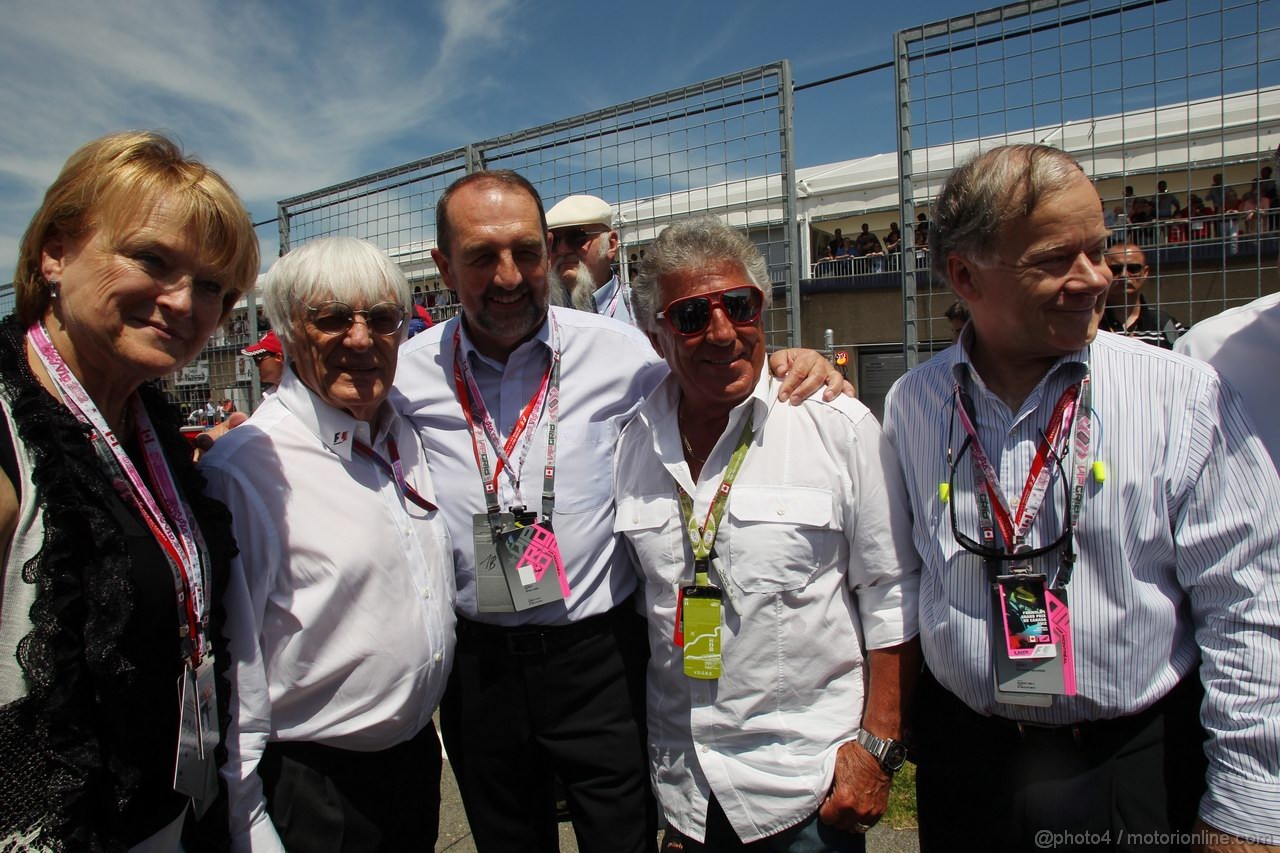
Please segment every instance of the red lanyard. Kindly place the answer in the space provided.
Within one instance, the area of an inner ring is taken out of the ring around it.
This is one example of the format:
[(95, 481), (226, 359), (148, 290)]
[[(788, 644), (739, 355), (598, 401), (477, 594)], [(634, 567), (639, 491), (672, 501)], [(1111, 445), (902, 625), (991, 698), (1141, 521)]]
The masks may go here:
[(196, 668), (207, 651), (207, 639), (204, 628), (207, 617), (207, 581), (203, 568), (208, 565), (207, 552), (191, 512), (179, 493), (146, 411), (136, 393), (129, 400), (136, 427), (136, 434), (143, 451), (150, 482), (154, 485), (164, 506), (164, 512), (93, 402), (57, 351), (42, 324), (37, 321), (27, 330), (36, 352), (73, 414), (98, 434), (93, 447), (106, 468), (124, 476), (117, 480), (117, 489), (134, 503), (165, 556), (173, 574), (183, 655)]
[(386, 440), (386, 444), (391, 457), (390, 463), (380, 455), (371, 447), (359, 441), (354, 442), (353, 446), (356, 451), (369, 460), (391, 477), (405, 497), (419, 507), (428, 511), (435, 511), (439, 508), (427, 500), (408, 483), (403, 473), (403, 468), (394, 439), (388, 436)]
[[(506, 441), (502, 442), (461, 346), (461, 323), (454, 333), (454, 373), (455, 385), (467, 424), (472, 434), (473, 452), (482, 476), (488, 509), (494, 513), (500, 511), (497, 496), (498, 478), (504, 467), (518, 493), (520, 488), (520, 474), (532, 444), (532, 434), (525, 443), (518, 464), (511, 462), (510, 455), (519, 442), (535, 412), (540, 412), (546, 399), (558, 393), (558, 381), (553, 382), (553, 374), (559, 375), (554, 369), (559, 359), (559, 352), (553, 348), (552, 358), (536, 392), (522, 411)], [(498, 456), (498, 461), (491, 473), (488, 455), (483, 448), (487, 442)], [(548, 471), (553, 470), (554, 462), (548, 461)]]
[(1055, 405), (1046, 431), (1038, 448), (1015, 512), (1011, 513), (994, 468), (980, 442), (973, 422), (972, 403), (967, 392), (957, 382), (956, 391), (962, 402), (959, 410), (961, 422), (971, 441), (975, 477), (983, 484), (977, 492), (980, 523), (985, 541), (995, 538), (991, 518), (993, 513), (1007, 550), (1012, 553), (1025, 549), (1026, 536), (1039, 511), (1052, 476), (1052, 469), (1046, 464), (1052, 454), (1056, 459), (1055, 445), (1065, 425), (1067, 436), (1077, 413), (1083, 414), (1085, 407), (1076, 405), (1083, 383), (1077, 383), (1065, 389)]

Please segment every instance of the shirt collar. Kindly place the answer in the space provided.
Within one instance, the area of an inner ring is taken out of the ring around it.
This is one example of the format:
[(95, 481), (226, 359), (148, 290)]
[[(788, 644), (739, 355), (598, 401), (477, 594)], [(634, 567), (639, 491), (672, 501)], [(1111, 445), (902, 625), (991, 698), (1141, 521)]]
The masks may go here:
[(609, 301), (613, 299), (622, 286), (619, 278), (615, 273), (609, 281), (597, 288), (595, 295), (595, 300), (598, 306), (602, 307), (606, 306)]
[[(678, 409), (680, 397), (680, 387), (674, 374), (669, 373), (649, 396), (637, 416), (648, 428), (654, 449), (664, 466), (691, 495), (694, 486), (685, 463), (678, 421)], [(724, 432), (737, 437), (747, 411), (753, 414), (752, 432), (755, 437), (760, 436), (773, 406), (777, 403), (778, 383), (772, 376), (766, 359), (759, 378), (750, 395), (733, 408)]]
[(351, 461), (354, 442), (358, 440), (373, 447), (379, 446), (385, 439), (397, 416), (389, 403), (384, 401), (379, 411), (377, 433), (372, 435), (369, 425), (353, 417), (350, 413), (330, 405), (304, 384), (294, 371), (293, 364), (288, 364), (275, 394), (289, 412), (328, 449), (345, 461)]
[[(472, 365), (482, 364), (500, 373), (505, 372), (506, 366), (503, 362), (484, 356), (475, 346), (468, 332), (467, 324), (460, 313), (457, 322), (461, 330), (460, 344), (463, 356), (470, 360)], [(552, 350), (550, 314), (546, 317), (532, 338), (518, 346), (509, 356), (508, 361), (520, 354), (528, 354), (531, 348), (544, 349), (548, 352)], [(452, 338), (452, 332), (447, 332), (448, 336)], [(548, 308), (548, 312), (555, 309)]]
[[(971, 322), (964, 327), (958, 342), (935, 358), (947, 359), (954, 380), (963, 387), (968, 379), (985, 389), (985, 384), (972, 363), (970, 354), (974, 333), (973, 326)], [(1080, 379), (1089, 374), (1089, 354), (1093, 344), (1091, 343), (1080, 350), (1061, 356), (1049, 369), (1028, 398), (1032, 399), (1053, 375), (1060, 372), (1066, 373), (1069, 381)]]

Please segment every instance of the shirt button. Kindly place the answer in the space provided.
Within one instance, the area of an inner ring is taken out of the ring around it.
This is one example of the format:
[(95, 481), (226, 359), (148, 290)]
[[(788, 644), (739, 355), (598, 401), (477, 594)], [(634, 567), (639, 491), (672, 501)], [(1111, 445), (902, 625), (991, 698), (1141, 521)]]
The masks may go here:
[(434, 654), (434, 661), (438, 663), (442, 661), (442, 653), (438, 652)]
[(709, 747), (705, 744), (700, 747), (701, 751), (701, 752), (705, 754), (709, 752)]

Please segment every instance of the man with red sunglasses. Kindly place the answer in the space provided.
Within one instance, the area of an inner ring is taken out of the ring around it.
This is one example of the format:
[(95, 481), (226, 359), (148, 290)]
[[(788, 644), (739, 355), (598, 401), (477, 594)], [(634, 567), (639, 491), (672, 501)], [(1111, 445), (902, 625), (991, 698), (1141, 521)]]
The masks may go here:
[(883, 815), (893, 774), (904, 762), (903, 722), (920, 660), (915, 604), (919, 561), (911, 543), (905, 490), (892, 452), (867, 408), (853, 399), (809, 399), (797, 407), (776, 404), (777, 381), (765, 372), (762, 313), (771, 287), (766, 264), (749, 239), (712, 216), (672, 224), (651, 246), (633, 289), (638, 319), (671, 370), (622, 434), (615, 461), (617, 525), (637, 557), (649, 633), (648, 720), (651, 774), (668, 825), (663, 847), (688, 852), (744, 849), (862, 851), (865, 831)]

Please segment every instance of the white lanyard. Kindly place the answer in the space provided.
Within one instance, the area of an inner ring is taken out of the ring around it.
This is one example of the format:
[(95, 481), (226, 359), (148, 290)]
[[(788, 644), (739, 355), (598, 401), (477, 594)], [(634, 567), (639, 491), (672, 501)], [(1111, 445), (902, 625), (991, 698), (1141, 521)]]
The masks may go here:
[(208, 564), (207, 552), (190, 509), (180, 495), (149, 418), (136, 392), (129, 401), (150, 477), (168, 511), (167, 515), (161, 510), (147, 485), (94, 403), (57, 351), (42, 323), (37, 321), (27, 330), (37, 354), (73, 414), (96, 432), (99, 439), (94, 442), (95, 451), (104, 462), (115, 467), (126, 479), (121, 493), (132, 499), (164, 553), (173, 574), (179, 614), (179, 626), (183, 639), (183, 654), (195, 668), (207, 652), (207, 576), (203, 567)]

